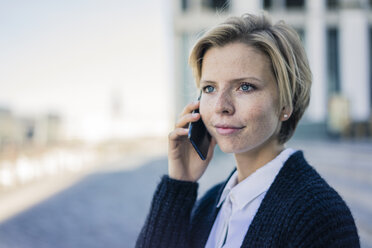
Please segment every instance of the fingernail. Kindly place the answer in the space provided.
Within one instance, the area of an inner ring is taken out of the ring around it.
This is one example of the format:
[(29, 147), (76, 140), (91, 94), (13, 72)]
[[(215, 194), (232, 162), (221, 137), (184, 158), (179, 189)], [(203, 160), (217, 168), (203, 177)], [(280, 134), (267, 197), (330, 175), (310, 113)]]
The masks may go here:
[(193, 113), (192, 116), (194, 117), (198, 117), (199, 114), (197, 113)]

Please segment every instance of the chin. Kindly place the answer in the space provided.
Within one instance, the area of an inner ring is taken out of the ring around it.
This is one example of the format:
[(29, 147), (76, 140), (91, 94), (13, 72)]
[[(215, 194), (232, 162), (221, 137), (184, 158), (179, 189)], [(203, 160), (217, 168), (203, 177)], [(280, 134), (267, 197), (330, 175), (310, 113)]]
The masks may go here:
[(220, 150), (224, 153), (228, 153), (226, 154), (233, 153), (231, 154), (235, 153), (234, 150), (230, 149), (222, 148), (224, 147), (219, 146)]
[(220, 142), (216, 141), (219, 147), (222, 152), (227, 153), (236, 154), (243, 153), (254, 150), (259, 150), (264, 148), (270, 143), (269, 140), (264, 141), (260, 142), (259, 141), (255, 142), (238, 142), (236, 139), (235, 142)]
[(235, 145), (218, 144), (219, 147), (222, 152), (227, 153), (235, 154), (236, 153), (241, 153), (245, 151), (247, 149), (243, 149), (240, 147), (238, 147)]

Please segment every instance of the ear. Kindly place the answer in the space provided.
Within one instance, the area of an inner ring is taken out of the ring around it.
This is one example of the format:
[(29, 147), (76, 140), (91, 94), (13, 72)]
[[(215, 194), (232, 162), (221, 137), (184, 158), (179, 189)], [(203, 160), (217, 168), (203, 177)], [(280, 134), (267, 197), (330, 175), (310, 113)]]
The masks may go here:
[(292, 114), (292, 108), (290, 108), (286, 106), (284, 108), (283, 106), (280, 116), (280, 120), (283, 121), (287, 121), (290, 117)]

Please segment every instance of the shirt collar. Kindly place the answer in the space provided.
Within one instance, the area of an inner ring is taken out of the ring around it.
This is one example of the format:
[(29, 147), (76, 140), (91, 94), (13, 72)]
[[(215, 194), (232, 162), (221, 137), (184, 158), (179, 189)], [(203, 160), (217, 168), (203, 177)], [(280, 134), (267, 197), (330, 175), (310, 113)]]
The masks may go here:
[(234, 196), (234, 204), (236, 204), (239, 209), (241, 209), (250, 202), (260, 195), (268, 190), (277, 175), (287, 159), (293, 154), (296, 150), (288, 148), (281, 152), (278, 156), (257, 170), (255, 172), (238, 184), (238, 173), (239, 172), (235, 171), (225, 186), (218, 203), (216, 207), (220, 207), (230, 193)]

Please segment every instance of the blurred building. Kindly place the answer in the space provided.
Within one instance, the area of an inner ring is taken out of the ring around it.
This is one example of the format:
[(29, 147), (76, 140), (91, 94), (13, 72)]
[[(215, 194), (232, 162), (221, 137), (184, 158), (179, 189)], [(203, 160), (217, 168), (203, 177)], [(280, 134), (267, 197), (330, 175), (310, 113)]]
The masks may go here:
[[(32, 139), (33, 143), (40, 145), (53, 145), (62, 140), (62, 133), (61, 135), (62, 127), (62, 122), (61, 117), (57, 114), (51, 113), (49, 113), (38, 117), (34, 119), (34, 123), (35, 123), (33, 131), (33, 135)], [(26, 134), (28, 134), (29, 130), (25, 129), (27, 130)]]
[(13, 115), (10, 109), (4, 107), (0, 107), (0, 151), (1, 151), (3, 147), (13, 144), (22, 142), (22, 136), (21, 132), (19, 132), (20, 128), (19, 127), (19, 123)]
[[(274, 22), (282, 20), (294, 27), (301, 36), (310, 61), (313, 77), (312, 93), (310, 106), (298, 128), (297, 135), (313, 136), (317, 134), (323, 136), (330, 133), (364, 137), (371, 136), (372, 77), (371, 71), (372, 45), (372, 1), (361, 0), (239, 0), (176, 0), (174, 7), (175, 81), (177, 83), (174, 89), (177, 114), (186, 103), (196, 98), (197, 93), (194, 85), (194, 81), (187, 61), (190, 50), (197, 37), (210, 27), (224, 20), (231, 15), (240, 15), (244, 13), (259, 13), (265, 10), (270, 14)], [(343, 104), (333, 104), (339, 102)]]
[(22, 117), (15, 116), (11, 111), (11, 110), (0, 106), (0, 151), (7, 146), (11, 146), (20, 147), (26, 145), (31, 145), (44, 146), (56, 143), (56, 142), (61, 141), (61, 133), (62, 123), (61, 119), (58, 115), (54, 114), (48, 114), (39, 116), (27, 117), (22, 116)]

